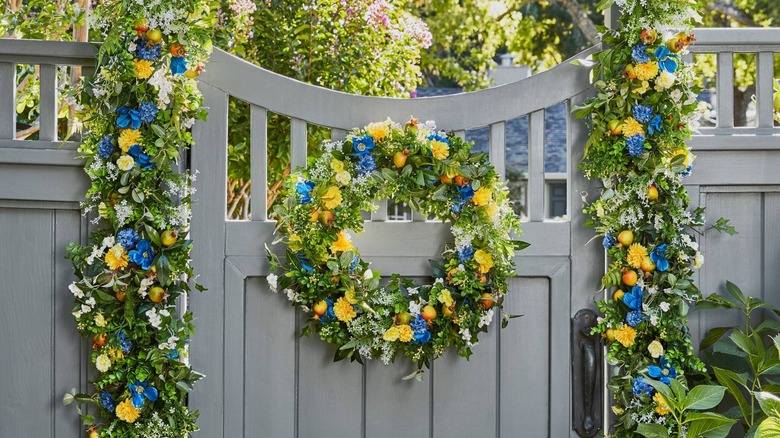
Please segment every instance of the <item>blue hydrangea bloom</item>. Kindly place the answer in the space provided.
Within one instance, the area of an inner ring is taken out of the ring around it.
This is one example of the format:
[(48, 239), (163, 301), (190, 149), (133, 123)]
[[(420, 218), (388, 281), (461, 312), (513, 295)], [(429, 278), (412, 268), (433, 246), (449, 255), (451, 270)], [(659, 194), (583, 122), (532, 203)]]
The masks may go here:
[(642, 154), (645, 149), (644, 144), (646, 140), (645, 135), (637, 134), (633, 136), (628, 138), (626, 147), (628, 152), (632, 157), (636, 157)]
[(147, 399), (152, 402), (156, 401), (158, 397), (158, 393), (157, 389), (148, 385), (147, 381), (142, 381), (136, 380), (136, 382), (130, 384), (128, 388), (132, 398), (132, 403), (134, 407), (139, 408), (143, 406), (145, 399)]
[(661, 272), (666, 271), (669, 267), (669, 263), (665, 255), (667, 244), (664, 243), (654, 248), (650, 255), (652, 262), (656, 265), (656, 269)]
[(635, 327), (644, 320), (646, 319), (646, 316), (642, 314), (642, 312), (637, 310), (629, 311), (626, 317), (626, 322), (630, 327)]
[(144, 169), (153, 167), (156, 165), (150, 162), (151, 158), (150, 156), (142, 152), (142, 149), (140, 145), (132, 145), (128, 150), (128, 154), (135, 159), (135, 164)]
[(171, 72), (175, 75), (180, 75), (187, 71), (187, 63), (185, 57), (172, 57), (170, 63), (170, 68)]
[(168, 358), (173, 360), (178, 359), (179, 355), (179, 353), (178, 349), (173, 349), (167, 356)]
[(635, 62), (640, 63), (645, 63), (649, 62), (650, 58), (646, 51), (646, 44), (638, 44), (632, 47), (632, 58)]
[(139, 234), (135, 230), (131, 228), (126, 228), (119, 231), (117, 235), (117, 242), (121, 244), (125, 249), (125, 250), (129, 250), (133, 248), (139, 240), (140, 238)]
[(678, 56), (670, 51), (665, 45), (661, 45), (655, 50), (654, 55), (658, 60), (658, 65), (660, 70), (668, 72), (673, 73), (677, 70), (678, 66), (678, 61), (677, 63)]
[(432, 133), (428, 136), (428, 140), (433, 140), (437, 141), (442, 142), (449, 145), (450, 144), (449, 139), (436, 133)]
[(458, 251), (458, 256), (459, 260), (461, 263), (465, 263), (469, 261), (473, 258), (475, 251), (473, 247), (471, 246), (467, 246)]
[(427, 321), (424, 320), (421, 315), (418, 314), (412, 322), (411, 320), (410, 326), (414, 333), (414, 339), (410, 342), (413, 344), (423, 344), (427, 343), (430, 339), (431, 335), (428, 326)]
[(311, 191), (315, 186), (315, 183), (311, 181), (299, 181), (296, 185), (296, 192), (301, 196), (300, 203), (303, 204), (307, 204), (312, 202), (312, 199), (310, 195)]
[(653, 110), (650, 106), (642, 105), (635, 105), (632, 110), (633, 118), (639, 122), (645, 124), (650, 122), (653, 117)]
[(648, 132), (651, 136), (661, 132), (662, 132), (662, 118), (660, 114), (658, 114), (651, 120), (648, 126)]
[(98, 154), (101, 158), (105, 159), (109, 158), (112, 153), (114, 152), (113, 137), (109, 135), (105, 135), (98, 143), (97, 150)]
[(364, 135), (359, 137), (353, 137), (352, 141), (353, 147), (354, 152), (358, 155), (362, 155), (369, 154), (375, 146), (374, 138), (368, 135)]
[(329, 298), (325, 300), (327, 304), (327, 310), (320, 318), (320, 324), (326, 324), (337, 320), (333, 308), (333, 301)]
[(140, 266), (143, 270), (147, 270), (151, 268), (155, 255), (151, 248), (151, 242), (148, 240), (142, 239), (138, 241), (135, 249), (128, 252), (128, 254), (130, 261)]
[(360, 154), (357, 165), (358, 173), (360, 176), (364, 175), (369, 174), (375, 170), (376, 166), (375, 162), (373, 158), (370, 154)]
[(644, 381), (644, 377), (640, 376), (635, 379), (632, 386), (632, 391), (633, 395), (638, 397), (644, 395), (651, 396), (654, 390), (649, 384)]
[(129, 353), (132, 348), (132, 342), (128, 340), (127, 339), (124, 331), (119, 331), (117, 334), (117, 338), (119, 341), (120, 347), (123, 353), (125, 354)]
[(642, 310), (643, 291), (641, 287), (635, 284), (630, 292), (625, 293), (622, 299), (625, 304), (632, 310)]
[(360, 259), (357, 255), (353, 255), (353, 258), (349, 266), (349, 270), (351, 271), (355, 271), (359, 265), (360, 261)]
[(617, 241), (615, 237), (610, 234), (606, 234), (603, 239), (602, 244), (605, 249), (609, 249), (613, 247), (613, 246), (617, 244)]
[(99, 397), (100, 403), (103, 408), (111, 412), (114, 412), (116, 408), (115, 402), (110, 393), (106, 391), (101, 391)]
[(152, 123), (156, 118), (159, 111), (158, 107), (153, 103), (148, 101), (144, 101), (140, 103), (138, 110), (140, 114), (140, 118), (143, 123), (148, 124)]
[(161, 46), (158, 44), (149, 44), (147, 40), (144, 37), (138, 44), (137, 42), (136, 54), (138, 58), (149, 61), (153, 61), (159, 59), (161, 55)]
[(670, 379), (677, 377), (677, 372), (675, 367), (664, 356), (660, 356), (660, 366), (654, 365), (650, 365), (648, 368), (648, 375), (654, 379), (658, 380), (668, 385), (670, 384)]
[(124, 129), (129, 127), (135, 130), (139, 129), (141, 125), (141, 120), (139, 111), (135, 109), (130, 108), (126, 106), (123, 106), (114, 111), (119, 115), (116, 121), (117, 126)]

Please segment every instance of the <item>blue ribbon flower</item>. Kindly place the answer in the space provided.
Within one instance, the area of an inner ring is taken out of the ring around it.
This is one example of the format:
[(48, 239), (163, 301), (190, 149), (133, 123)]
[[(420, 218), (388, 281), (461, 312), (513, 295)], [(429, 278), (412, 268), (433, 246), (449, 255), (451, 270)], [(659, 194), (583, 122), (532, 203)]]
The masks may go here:
[(411, 327), (414, 333), (414, 339), (409, 343), (416, 344), (423, 344), (427, 343), (430, 339), (431, 335), (428, 326), (427, 321), (424, 320), (421, 315), (418, 314), (415, 318), (410, 324), (410, 328)]
[(643, 291), (641, 287), (637, 285), (635, 285), (630, 292), (625, 293), (622, 299), (625, 304), (632, 310), (642, 310)]
[(114, 152), (115, 148), (113, 144), (113, 137), (109, 135), (105, 135), (107, 136), (102, 137), (98, 143), (97, 150), (99, 156), (104, 159), (108, 159), (113, 152)]
[(358, 155), (362, 155), (369, 154), (375, 146), (374, 138), (368, 135), (364, 135), (359, 137), (352, 137), (353, 148), (354, 152)]
[(307, 204), (312, 202), (312, 199), (310, 195), (311, 190), (315, 187), (315, 183), (311, 181), (299, 181), (296, 185), (296, 192), (301, 195), (300, 204)]
[(636, 157), (640, 155), (644, 152), (645, 148), (644, 144), (646, 140), (645, 136), (640, 134), (636, 134), (636, 135), (629, 137), (627, 141), (626, 146), (628, 152), (632, 157)]
[(103, 408), (111, 412), (114, 412), (116, 408), (115, 402), (110, 393), (106, 391), (100, 391), (99, 398), (100, 403)]
[(428, 140), (434, 141), (438, 141), (446, 144), (449, 145), (450, 143), (449, 139), (436, 133), (432, 133), (428, 136)]
[(329, 298), (324, 300), (328, 306), (326, 311), (320, 318), (320, 324), (326, 324), (337, 320), (333, 308), (333, 301)]
[(311, 266), (311, 261), (306, 257), (304, 253), (299, 251), (296, 255), (300, 263), (302, 268), (307, 272), (312, 272), (314, 269), (312, 265)]
[(130, 261), (140, 266), (143, 270), (147, 270), (151, 268), (155, 255), (151, 248), (150, 240), (141, 239), (136, 245), (136, 249), (132, 250), (128, 253)]
[(648, 126), (648, 132), (651, 136), (661, 132), (662, 132), (662, 118), (660, 114), (658, 114), (651, 120)]
[(657, 270), (661, 272), (666, 271), (669, 267), (669, 263), (665, 255), (667, 244), (663, 244), (659, 245), (650, 253), (650, 257), (652, 261), (655, 265)]
[(131, 228), (124, 228), (117, 233), (117, 242), (121, 244), (126, 250), (131, 250), (136, 244), (139, 241), (140, 237), (136, 231)]
[(132, 397), (132, 403), (134, 407), (139, 408), (143, 406), (145, 399), (147, 399), (152, 402), (156, 401), (158, 397), (158, 393), (157, 389), (148, 385), (147, 381), (142, 381), (136, 380), (136, 382), (129, 385), (129, 390)]
[(169, 359), (173, 360), (178, 359), (179, 355), (179, 350), (174, 348), (167, 356)]
[(144, 169), (150, 168), (155, 166), (155, 164), (150, 162), (151, 158), (150, 156), (142, 152), (142, 149), (140, 145), (132, 145), (128, 150), (128, 154), (135, 159), (135, 164)]
[(115, 111), (119, 116), (116, 121), (117, 126), (124, 129), (129, 127), (134, 130), (139, 129), (142, 123), (139, 111), (135, 109), (130, 108), (126, 106), (122, 106)]
[(645, 63), (649, 62), (649, 56), (646, 51), (647, 46), (641, 43), (632, 47), (632, 58), (635, 62), (640, 63)]
[(677, 70), (678, 66), (678, 56), (670, 51), (665, 45), (661, 45), (655, 50), (654, 55), (658, 60), (658, 65), (660, 70), (668, 72), (673, 73)]
[(656, 365), (650, 365), (648, 368), (648, 375), (654, 379), (658, 380), (668, 385), (670, 384), (670, 379), (677, 377), (677, 372), (675, 367), (664, 356), (660, 356), (660, 367)]
[(185, 57), (172, 57), (170, 63), (170, 68), (171, 72), (175, 75), (180, 75), (187, 71), (187, 63)]

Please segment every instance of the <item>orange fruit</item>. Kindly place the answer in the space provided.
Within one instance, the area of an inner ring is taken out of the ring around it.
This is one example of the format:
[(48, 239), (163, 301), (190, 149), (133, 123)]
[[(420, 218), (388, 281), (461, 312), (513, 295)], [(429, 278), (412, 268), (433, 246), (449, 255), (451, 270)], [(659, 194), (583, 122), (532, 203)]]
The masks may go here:
[(608, 129), (610, 130), (611, 134), (616, 135), (620, 134), (622, 132), (623, 128), (621, 121), (616, 119), (612, 119), (608, 124)]
[(115, 294), (116, 297), (119, 302), (124, 302), (126, 297), (126, 291), (124, 290), (118, 290)]
[(318, 317), (323, 315), (327, 310), (328, 306), (326, 301), (322, 300), (317, 303), (313, 306), (313, 310), (314, 312)]
[(463, 187), (469, 184), (470, 180), (460, 175), (458, 175), (453, 178), (455, 182), (458, 186)]
[(94, 346), (101, 347), (105, 345), (106, 343), (106, 337), (105, 333), (99, 333), (101, 334), (96, 334), (92, 337), (92, 341)]
[(319, 214), (319, 219), (322, 224), (326, 226), (330, 226), (333, 222), (335, 218), (334, 214), (330, 211), (326, 210)]
[(633, 286), (637, 284), (638, 278), (636, 271), (632, 270), (626, 270), (622, 276), (622, 282), (628, 286)]
[(440, 181), (445, 184), (450, 184), (453, 182), (453, 178), (452, 178), (445, 174), (444, 174), (440, 176)]
[(494, 304), (493, 297), (491, 294), (486, 292), (482, 294), (479, 300), (478, 306), (484, 310), (486, 310), (492, 308)]
[(617, 239), (619, 243), (626, 247), (630, 246), (634, 241), (634, 235), (632, 231), (628, 230), (625, 230), (620, 233), (619, 234)]
[(149, 291), (149, 298), (152, 302), (157, 303), (159, 303), (164, 299), (165, 291), (163, 288), (159, 286), (154, 286), (156, 287), (152, 287)]
[(421, 314), (423, 319), (424, 319), (429, 322), (436, 318), (437, 314), (437, 313), (434, 307), (430, 305), (426, 305), (422, 310)]

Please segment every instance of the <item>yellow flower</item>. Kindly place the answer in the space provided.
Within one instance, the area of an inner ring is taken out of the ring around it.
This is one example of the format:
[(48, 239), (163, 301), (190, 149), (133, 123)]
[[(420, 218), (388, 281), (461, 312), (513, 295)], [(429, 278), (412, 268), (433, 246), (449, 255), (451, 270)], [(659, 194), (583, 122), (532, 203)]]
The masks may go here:
[(676, 79), (675, 75), (669, 72), (663, 71), (665, 72), (661, 72), (657, 80), (656, 79), (656, 84), (662, 89), (667, 89), (673, 86)]
[(334, 313), (338, 319), (343, 322), (348, 322), (356, 317), (356, 313), (354, 309), (350, 303), (344, 297), (340, 297), (336, 302), (333, 307)]
[(651, 62), (635, 65), (635, 71), (637, 78), (641, 81), (645, 81), (650, 80), (656, 77), (659, 72), (659, 68), (657, 62)]
[(109, 349), (108, 354), (112, 361), (115, 361), (119, 359), (123, 358), (124, 353), (121, 349), (117, 349), (111, 348), (113, 349)]
[(335, 176), (336, 181), (341, 185), (344, 186), (348, 184), (351, 180), (351, 176), (349, 172), (345, 170), (338, 172)]
[(652, 399), (656, 402), (655, 412), (661, 415), (667, 415), (671, 413), (671, 411), (664, 397), (660, 392), (656, 392)]
[(119, 146), (123, 152), (127, 152), (130, 147), (137, 144), (141, 145), (141, 134), (140, 130), (128, 129), (121, 130), (118, 142)]
[(119, 419), (124, 421), (128, 423), (132, 423), (136, 421), (141, 413), (132, 405), (132, 401), (128, 398), (123, 401), (116, 406), (116, 415)]
[(612, 406), (612, 412), (616, 415), (621, 415), (624, 413), (624, 409), (620, 407), (615, 405), (616, 406)]
[(135, 67), (134, 68), (136, 76), (141, 79), (145, 79), (149, 78), (152, 74), (154, 70), (150, 61), (144, 60), (135, 60), (134, 63)]
[(100, 355), (96, 357), (96, 367), (100, 372), (105, 373), (109, 369), (111, 365), (111, 361), (108, 356), (109, 355), (103, 354)]
[(321, 197), (322, 201), (325, 208), (329, 209), (333, 209), (342, 203), (342, 196), (339, 188), (335, 186), (332, 186), (327, 189), (326, 193)]
[(472, 199), (474, 203), (478, 206), (484, 206), (491, 202), (492, 194), (490, 190), (484, 187), (480, 187), (474, 194)]
[(694, 268), (696, 269), (700, 269), (704, 262), (704, 257), (701, 253), (697, 251), (694, 258)]
[(641, 267), (642, 262), (648, 255), (647, 249), (639, 243), (635, 243), (630, 246), (628, 250), (627, 261), (630, 266), (637, 269)]
[(486, 212), (489, 218), (493, 219), (497, 216), (499, 212), (499, 208), (497, 204), (493, 202), (491, 202), (487, 207)]
[(107, 323), (105, 317), (100, 313), (99, 313), (95, 315), (94, 320), (96, 326), (99, 327), (105, 327)]
[(650, 88), (649, 81), (642, 81), (640, 86), (638, 88), (634, 89), (634, 91), (641, 95), (645, 94)]
[(630, 347), (634, 343), (636, 335), (636, 330), (629, 326), (624, 326), (614, 331), (615, 339), (626, 348)]
[(346, 292), (344, 297), (347, 301), (348, 302), (353, 305), (358, 303), (358, 301), (356, 297), (356, 294), (354, 290), (351, 289)]
[(117, 244), (110, 248), (105, 257), (105, 262), (111, 270), (117, 270), (122, 269), (128, 266), (128, 256), (121, 244)]
[(432, 140), (431, 143), (431, 149), (433, 157), (438, 160), (443, 160), (449, 156), (449, 144), (436, 140)]
[(342, 172), (344, 169), (344, 164), (341, 160), (333, 159), (332, 159), (330, 163), (330, 166), (332, 170), (336, 173)]
[(398, 339), (402, 342), (410, 342), (414, 337), (414, 333), (412, 329), (409, 325), (399, 325), (398, 328)]
[(386, 330), (382, 337), (384, 341), (392, 342), (398, 340), (400, 334), (398, 326), (393, 326)]
[(122, 155), (117, 161), (117, 166), (120, 170), (124, 171), (128, 171), (132, 169), (134, 165), (135, 165), (134, 160), (131, 156), (127, 155)]
[(291, 234), (288, 239), (288, 247), (293, 251), (298, 251), (302, 250), (302, 242), (301, 237), (295, 234)]
[(350, 237), (344, 230), (340, 230), (337, 235), (337, 240), (330, 245), (330, 249), (333, 253), (349, 251), (353, 249), (353, 245), (351, 241)]
[(386, 120), (385, 122), (377, 122), (369, 124), (365, 128), (366, 132), (377, 141), (381, 140), (388, 136), (390, 132), (390, 128), (389, 124)]
[(443, 289), (439, 294), (437, 300), (445, 306), (443, 307), (451, 307), (453, 303), (453, 300), (450, 291), (446, 289)]
[(645, 133), (643, 125), (636, 120), (632, 117), (628, 117), (625, 121), (623, 125), (623, 132), (624, 136), (628, 138), (638, 134), (643, 136)]
[(99, 216), (105, 219), (108, 219), (109, 215), (109, 207), (103, 202), (101, 202), (98, 207)]
[(648, 345), (648, 351), (651, 355), (652, 357), (657, 359), (658, 358), (664, 354), (664, 349), (662, 345), (659, 341), (655, 340)]
[(479, 271), (484, 274), (488, 272), (493, 267), (494, 263), (491, 254), (488, 253), (480, 249), (476, 251), (474, 255), (474, 259), (479, 265)]

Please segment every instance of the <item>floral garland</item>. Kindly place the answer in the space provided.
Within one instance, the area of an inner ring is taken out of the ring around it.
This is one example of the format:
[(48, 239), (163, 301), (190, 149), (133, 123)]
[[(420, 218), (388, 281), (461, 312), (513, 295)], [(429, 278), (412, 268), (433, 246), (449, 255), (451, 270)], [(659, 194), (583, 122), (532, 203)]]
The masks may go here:
[[(348, 358), (363, 363), (364, 358), (379, 358), (387, 365), (399, 354), (417, 363), (417, 370), (408, 377), (421, 378), (422, 369), (451, 346), (462, 356), (468, 358), (477, 342), (479, 332), (485, 332), (502, 303), (509, 279), (514, 276), (513, 255), (526, 244), (511, 240), (510, 233), (519, 230), (519, 222), (509, 203), (508, 192), (484, 153), (471, 153), (471, 145), (460, 138), (436, 131), (433, 122), (422, 124), (413, 119), (402, 127), (388, 119), (354, 131), (342, 142), (324, 143), (322, 156), (314, 161), (308, 169), (290, 176), (286, 182), (290, 194), (282, 204), (273, 209), (278, 221), (279, 240), (286, 245), (286, 266), (269, 250), (272, 272), (281, 267), (283, 275), (270, 274), (268, 280), (272, 291), (283, 290), (291, 302), (312, 316), (302, 333), (317, 332), (322, 340), (337, 345), (336, 360)], [(365, 224), (360, 212), (374, 209), (373, 199), (386, 197), (407, 203), (425, 215), (451, 221), (455, 247), (445, 249), (441, 260), (432, 261), (434, 284), (419, 285), (394, 273), (386, 286), (380, 286), (380, 274), (362, 260), (348, 230), (359, 233)]]
[(688, 373), (704, 371), (704, 364), (695, 356), (687, 324), (688, 305), (701, 297), (692, 280), (693, 272), (704, 263), (697, 243), (689, 231), (704, 225), (704, 210), (687, 211), (690, 202), (682, 182), (691, 172), (694, 158), (685, 142), (697, 128), (702, 113), (693, 84), (693, 67), (681, 60), (693, 38), (687, 25), (699, 18), (694, 5), (686, 0), (649, 0), (641, 2), (624, 0), (617, 2), (622, 12), (621, 29), (608, 31), (603, 37), (608, 48), (596, 55), (602, 67), (602, 78), (594, 84), (598, 95), (576, 109), (578, 116), (592, 118), (592, 127), (581, 168), (587, 177), (602, 179), (604, 187), (601, 197), (585, 208), (589, 224), (601, 234), (611, 263), (602, 281), (602, 288), (613, 290), (612, 298), (597, 303), (604, 315), (595, 329), (609, 343), (608, 360), (621, 368), (618, 375), (609, 382), (616, 402), (612, 409), (619, 419), (614, 431), (615, 436), (633, 436), (641, 423), (661, 424), (676, 435), (681, 426), (671, 415), (666, 400), (647, 383), (648, 378), (669, 384), (671, 379)]
[(69, 286), (76, 303), (73, 313), (80, 333), (92, 341), (91, 359), (98, 371), (92, 394), (66, 394), (65, 404), (75, 401), (95, 405), (102, 421), (76, 407), (91, 437), (183, 437), (196, 429), (197, 412), (190, 412), (183, 402), (193, 383), (203, 377), (188, 366), (188, 343), (194, 328), (190, 311), (177, 316), (176, 299), (190, 290), (187, 281), (194, 273), (189, 265), (191, 241), (185, 239), (189, 227), (191, 182), (196, 177), (176, 172), (181, 151), (194, 144), (189, 129), (196, 119), (206, 118), (196, 80), (210, 51), (209, 30), (212, 24), (203, 2), (186, 0), (152, 1), (108, 0), (97, 6), (91, 16), (92, 25), (106, 34), (100, 50), (96, 75), (85, 79), (81, 92), (81, 117), (88, 132), (79, 152), (86, 158), (86, 172), (92, 182), (82, 206), (85, 215), (97, 212), (92, 223), (100, 226), (90, 233), (90, 245), (71, 244), (68, 249), (78, 280)]

